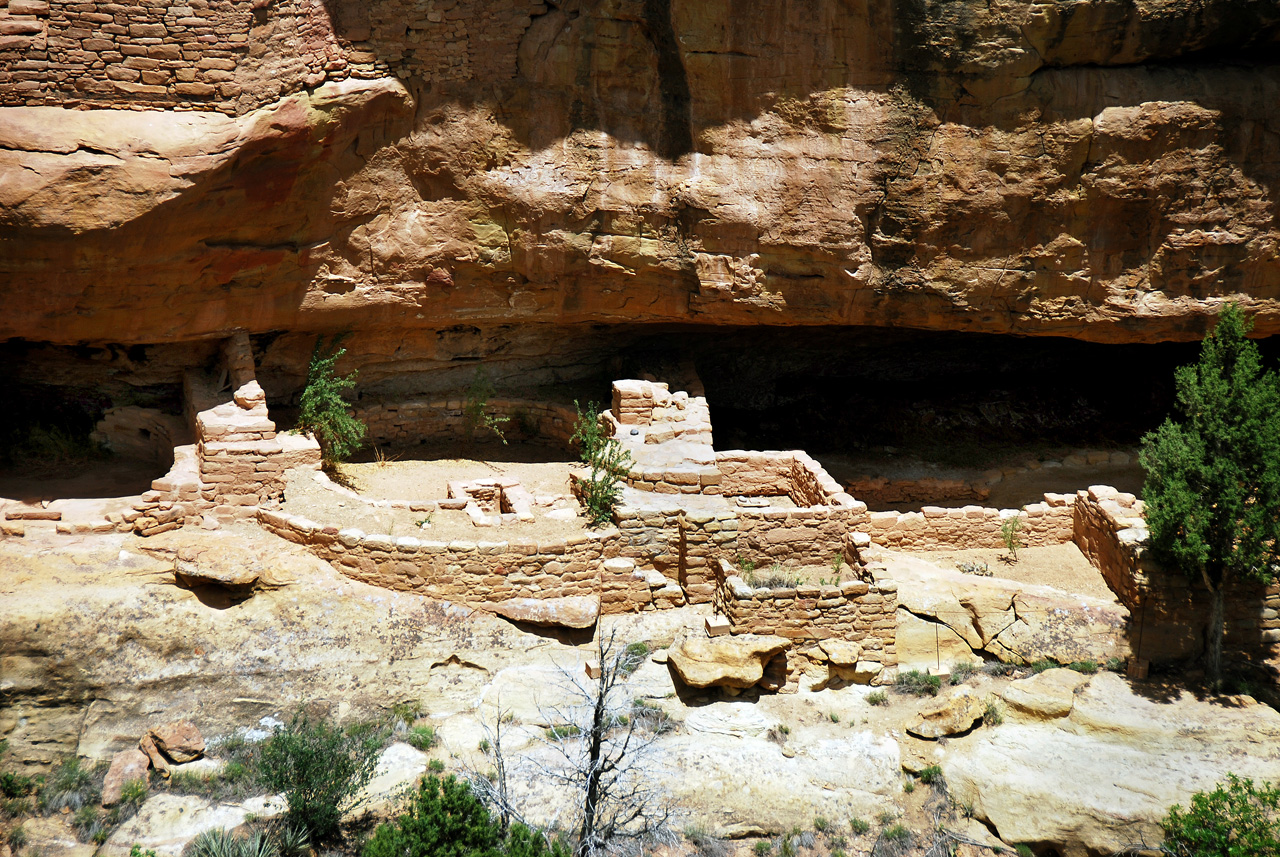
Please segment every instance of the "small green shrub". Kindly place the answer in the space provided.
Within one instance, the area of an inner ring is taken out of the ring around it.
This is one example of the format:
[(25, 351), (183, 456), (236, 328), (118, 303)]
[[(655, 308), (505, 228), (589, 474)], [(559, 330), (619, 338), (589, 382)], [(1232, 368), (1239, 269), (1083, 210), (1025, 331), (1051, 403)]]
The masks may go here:
[(545, 730), (546, 737), (550, 740), (557, 741), (579, 736), (582, 732), (581, 728), (575, 724), (569, 723), (568, 724), (554, 725)]
[(311, 845), (310, 836), (303, 827), (295, 825), (285, 824), (276, 828), (274, 832), (275, 839), (282, 857), (307, 857), (311, 851)]
[(1058, 668), (1060, 665), (1054, 661), (1049, 659), (1040, 659), (1029, 664), (1028, 667), (1034, 674), (1039, 674), (1050, 669)]
[(941, 781), (942, 773), (941, 767), (935, 764), (926, 767), (919, 772), (917, 776), (920, 781), (928, 785), (932, 785), (936, 782)]
[(1024, 844), (1017, 844), (1015, 847), (1015, 851), (1018, 857), (1034, 857), (1034, 853), (1028, 845)]
[(814, 830), (820, 833), (827, 833), (831, 828), (831, 824), (825, 817), (818, 816), (813, 819), (813, 826)]
[(909, 828), (899, 822), (888, 827), (882, 832), (882, 836), (887, 840), (894, 843), (902, 845), (910, 841), (912, 834)]
[(986, 701), (983, 713), (982, 720), (983, 724), (989, 727), (1000, 726), (1003, 722), (1003, 711), (999, 702), (995, 698), (991, 698)]
[(873, 706), (882, 706), (888, 704), (888, 697), (887, 693), (881, 690), (877, 690), (868, 694), (866, 698), (868, 703)]
[(717, 838), (700, 825), (694, 825), (685, 829), (684, 836), (687, 841), (701, 857), (726, 857), (730, 852), (730, 847), (721, 839)]
[(871, 827), (870, 823), (863, 819), (855, 817), (849, 820), (850, 828), (855, 835), (861, 835), (867, 833)]
[(433, 728), (429, 726), (422, 725), (411, 727), (405, 735), (405, 740), (408, 744), (421, 751), (427, 751), (437, 743), (437, 736)]
[(840, 715), (836, 712), (833, 711), (828, 713), (828, 719), (833, 723), (840, 723)]
[(908, 779), (903, 782), (903, 792), (907, 794), (912, 794), (915, 789), (915, 781)]
[(754, 843), (753, 850), (757, 857), (766, 857), (773, 852), (773, 843), (767, 840), (761, 840)]
[(29, 841), (29, 837), (23, 824), (18, 824), (9, 830), (6, 838), (9, 846), (12, 852), (16, 853), (22, 849)]
[(1017, 563), (1017, 551), (1023, 547), (1020, 534), (1022, 527), (1022, 520), (1020, 515), (1015, 514), (1004, 519), (1001, 525), (1001, 539), (1009, 553), (1012, 561)]
[(0, 772), (0, 796), (9, 799), (21, 798), (31, 794), (36, 790), (37, 783), (34, 778), (17, 774), (10, 771)]
[(262, 782), (270, 789), (284, 794), (291, 821), (305, 828), (314, 841), (323, 842), (336, 834), (342, 814), (353, 806), (357, 794), (371, 779), (386, 735), (366, 724), (356, 724), (345, 729), (323, 720), (313, 722), (300, 711), (262, 745), (260, 761)]
[(956, 663), (952, 666), (951, 675), (949, 683), (952, 685), (958, 685), (963, 683), (973, 676), (980, 668), (980, 664), (970, 661), (961, 661)]
[(1084, 674), (1092, 675), (1097, 673), (1099, 669), (1099, 665), (1093, 660), (1084, 660), (1071, 663), (1068, 669)]
[(1127, 662), (1125, 658), (1119, 657), (1112, 657), (1107, 659), (1105, 665), (1105, 669), (1111, 672), (1123, 673), (1127, 671)]
[(833, 555), (831, 565), (833, 571), (837, 582), (838, 582), (845, 560), (844, 553), (838, 552)]
[(119, 804), (121, 820), (125, 820), (135, 814), (146, 800), (149, 792), (149, 784), (147, 778), (135, 778), (124, 783)]
[(437, 759), (433, 759), (428, 762), (428, 770), (432, 773), (440, 774), (446, 769), (442, 760)]
[(339, 346), (347, 334), (338, 334), (326, 344), (324, 336), (318, 336), (309, 365), (307, 381), (299, 401), (298, 429), (312, 434), (320, 445), (324, 459), (331, 464), (342, 460), (361, 447), (366, 431), (366, 424), (349, 414), (342, 392), (354, 387), (357, 371), (341, 377), (334, 374), (334, 365), (347, 351)]
[(1189, 809), (1184, 810), (1179, 804), (1171, 807), (1161, 825), (1165, 836), (1164, 847), (1177, 857), (1273, 857), (1280, 852), (1280, 783), (1254, 785), (1254, 781), (1229, 774), (1226, 783), (1219, 783), (1212, 792), (1198, 792), (1192, 796)]
[(1012, 675), (1018, 668), (1012, 664), (996, 661), (985, 663), (982, 669), (985, 674), (995, 677), (1006, 677)]
[(495, 857), (504, 854), (509, 857), (569, 857), (569, 850), (559, 840), (548, 845), (543, 836), (517, 823), (505, 832), (467, 783), (451, 776), (442, 779), (432, 774), (420, 782), (405, 811), (392, 822), (380, 825), (363, 849), (363, 857)]
[(881, 825), (888, 825), (895, 821), (897, 817), (896, 813), (891, 810), (882, 810), (878, 815), (878, 820)]
[(94, 774), (75, 757), (70, 757), (65, 760), (49, 775), (40, 791), (39, 801), (42, 811), (49, 813), (57, 812), (65, 809), (77, 811), (86, 806), (97, 802), (99, 794), (99, 785)]
[(81, 842), (93, 842), (97, 844), (104, 842), (109, 834), (111, 826), (111, 820), (94, 805), (83, 805), (72, 814), (71, 824)]
[(510, 421), (510, 417), (491, 413), (489, 409), (489, 402), (495, 391), (484, 367), (477, 367), (471, 383), (466, 392), (463, 405), (463, 416), (467, 429), (468, 438), (473, 441), (481, 431), (491, 431), (505, 446), (507, 442), (502, 427)]
[(625, 676), (629, 676), (642, 665), (650, 653), (649, 645), (642, 640), (629, 644), (621, 654), (617, 665), (620, 672)]
[(203, 832), (193, 839), (184, 853), (184, 857), (281, 857), (281, 849), (275, 838), (262, 831), (255, 831), (244, 837), (239, 837), (224, 829), (219, 828)]
[(894, 687), (899, 692), (913, 694), (917, 696), (936, 696), (941, 686), (941, 680), (939, 676), (923, 673), (917, 670), (910, 670), (898, 674)]
[(139, 843), (134, 843), (131, 847), (129, 857), (156, 857), (156, 852), (151, 849), (144, 850)]

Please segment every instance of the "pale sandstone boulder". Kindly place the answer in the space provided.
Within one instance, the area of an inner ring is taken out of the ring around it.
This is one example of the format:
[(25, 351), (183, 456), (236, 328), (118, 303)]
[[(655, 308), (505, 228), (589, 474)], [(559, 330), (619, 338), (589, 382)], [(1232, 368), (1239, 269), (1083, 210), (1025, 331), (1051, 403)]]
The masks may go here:
[(735, 702), (717, 702), (709, 705), (701, 706), (690, 712), (683, 721), (683, 728), (689, 732), (744, 737), (761, 737), (779, 725), (779, 721), (766, 715), (755, 704)]
[(968, 687), (960, 687), (957, 691), (929, 702), (920, 711), (920, 719), (906, 730), (911, 734), (923, 738), (936, 738), (968, 731), (983, 717), (985, 706), (982, 700), (974, 690)]
[(203, 755), (205, 747), (205, 741), (199, 729), (189, 719), (168, 723), (151, 729), (148, 733), (157, 747), (171, 761), (179, 764), (193, 761)]
[(128, 749), (115, 754), (104, 778), (102, 789), (102, 806), (110, 807), (120, 802), (124, 785), (133, 780), (147, 780), (151, 760), (139, 749)]
[(1099, 673), (1077, 692), (1069, 715), (1051, 720), (1021, 720), (951, 739), (940, 762), (950, 791), (957, 801), (974, 807), (975, 816), (991, 825), (1004, 842), (1053, 843), (1065, 857), (1109, 854), (1134, 841), (1160, 842), (1158, 822), (1174, 802), (1186, 805), (1194, 791), (1210, 790), (1230, 772), (1257, 780), (1280, 780), (1280, 712), (1241, 697), (1230, 705), (1198, 700), (1188, 692), (1155, 701), (1132, 689), (1126, 679), (1111, 673)]
[(189, 842), (202, 832), (220, 828), (231, 830), (244, 824), (250, 814), (262, 820), (276, 818), (285, 812), (286, 804), (282, 796), (252, 798), (233, 804), (216, 804), (204, 798), (188, 795), (157, 794), (147, 800), (136, 815), (116, 828), (107, 841), (97, 852), (98, 857), (128, 857), (133, 844), (141, 845), (143, 851), (155, 850), (157, 857), (180, 857)]
[(94, 857), (97, 847), (94, 843), (82, 843), (72, 823), (71, 815), (56, 814), (51, 816), (37, 816), (25, 819), (22, 823), (22, 827), (27, 836), (27, 845), (18, 854), (43, 855), (43, 857)]
[(835, 639), (826, 639), (819, 642), (819, 647), (830, 664), (839, 667), (849, 667), (856, 666), (860, 659), (862, 651), (861, 645), (855, 642)]
[(1068, 669), (1050, 669), (1036, 675), (1010, 683), (1002, 692), (1002, 696), (1012, 711), (1034, 718), (1052, 719), (1069, 715), (1075, 702), (1075, 692), (1082, 685), (1088, 682), (1088, 676)]
[(725, 637), (709, 638), (694, 636), (687, 637), (671, 648), (668, 656), (670, 664), (682, 682), (691, 687), (701, 688), (719, 686), (744, 689), (759, 683), (764, 676), (765, 667), (772, 658), (788, 649), (791, 641), (784, 637), (760, 635), (737, 635)]
[(599, 598), (594, 596), (570, 596), (555, 598), (515, 598), (485, 606), (491, 611), (508, 619), (540, 626), (556, 626), (581, 629), (593, 626), (599, 616), (600, 604)]
[(415, 787), (427, 768), (428, 755), (405, 743), (395, 742), (381, 752), (372, 779), (356, 796), (356, 808), (347, 814), (350, 819), (367, 814), (382, 818), (393, 815), (405, 791)]

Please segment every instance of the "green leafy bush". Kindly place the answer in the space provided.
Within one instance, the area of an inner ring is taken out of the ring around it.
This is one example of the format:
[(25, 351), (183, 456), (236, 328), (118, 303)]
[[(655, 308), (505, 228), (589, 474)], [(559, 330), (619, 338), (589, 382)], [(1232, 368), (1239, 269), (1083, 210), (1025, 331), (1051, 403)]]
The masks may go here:
[(917, 670), (909, 670), (898, 674), (894, 686), (899, 692), (913, 694), (917, 696), (936, 696), (941, 686), (941, 680), (939, 676), (923, 673)]
[(773, 852), (773, 846), (771, 842), (766, 840), (761, 840), (754, 843), (753, 850), (757, 857), (766, 857)]
[(855, 817), (850, 819), (850, 827), (853, 833), (857, 835), (861, 835), (867, 833), (871, 827), (870, 823), (863, 819)]
[(931, 785), (942, 780), (942, 772), (941, 767), (935, 764), (928, 766), (921, 770), (917, 776), (920, 781), (926, 784)]
[(1190, 808), (1185, 810), (1179, 805), (1172, 806), (1161, 824), (1165, 838), (1164, 847), (1179, 857), (1273, 857), (1280, 852), (1280, 783), (1255, 785), (1253, 781), (1229, 774), (1226, 784), (1221, 783), (1211, 792), (1199, 792), (1192, 796)]
[(385, 736), (382, 732), (362, 723), (345, 729), (322, 720), (313, 722), (304, 714), (298, 713), (263, 744), (260, 755), (261, 779), (268, 788), (284, 794), (291, 820), (305, 828), (314, 841), (326, 841), (337, 832), (341, 815), (354, 806), (356, 794), (371, 780)]
[(422, 780), (406, 811), (392, 822), (380, 825), (363, 850), (363, 857), (501, 857), (568, 857), (568, 849), (558, 841), (548, 844), (542, 835), (516, 823), (505, 833), (468, 784), (451, 775), (442, 779), (433, 775)]
[(877, 706), (887, 705), (889, 700), (886, 692), (877, 690), (868, 694), (867, 701), (870, 705)]
[(958, 685), (963, 683), (979, 671), (980, 664), (970, 661), (961, 661), (956, 663), (952, 667), (949, 683), (952, 685)]
[(281, 857), (281, 848), (275, 838), (263, 831), (255, 831), (246, 836), (237, 836), (226, 830), (220, 828), (203, 832), (195, 837), (184, 852), (184, 857)]
[(342, 460), (361, 447), (366, 431), (365, 424), (351, 415), (342, 396), (343, 391), (354, 387), (357, 372), (342, 376), (335, 375), (334, 365), (347, 351), (338, 345), (345, 338), (344, 334), (335, 336), (327, 345), (323, 336), (318, 337), (309, 365), (307, 382), (300, 398), (300, 409), (297, 425), (299, 430), (311, 433), (320, 445), (325, 462), (334, 463)]
[(613, 510), (621, 493), (621, 482), (629, 471), (632, 460), (629, 452), (615, 438), (606, 438), (588, 465), (590, 473), (578, 482), (579, 493), (589, 521), (593, 526), (603, 526), (611, 520)]
[(424, 752), (434, 746), (437, 741), (437, 736), (433, 728), (429, 726), (414, 726), (409, 729), (405, 737), (406, 742), (415, 748)]

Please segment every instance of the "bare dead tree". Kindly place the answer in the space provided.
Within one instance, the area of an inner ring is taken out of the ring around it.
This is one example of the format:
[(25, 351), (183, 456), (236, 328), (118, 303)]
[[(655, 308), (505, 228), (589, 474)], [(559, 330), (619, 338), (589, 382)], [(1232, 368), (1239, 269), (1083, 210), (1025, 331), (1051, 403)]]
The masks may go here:
[(554, 751), (554, 763), (537, 765), (540, 773), (575, 793), (577, 840), (574, 857), (591, 857), (623, 851), (639, 842), (672, 839), (669, 824), (673, 810), (664, 794), (654, 785), (649, 755), (656, 736), (631, 713), (630, 699), (623, 685), (629, 673), (626, 647), (617, 643), (615, 632), (601, 635), (597, 645), (599, 678), (563, 669), (573, 702), (541, 712), (553, 724), (544, 743)]
[(481, 725), (485, 735), (481, 750), (494, 766), (492, 773), (467, 770), (466, 775), (475, 794), (495, 811), (499, 818), (504, 836), (513, 821), (529, 826), (513, 802), (508, 785), (509, 761), (503, 747), (504, 728), (513, 722), (513, 714), (501, 707), (500, 698), (496, 705), (496, 716), (491, 724), (487, 718), (481, 717)]

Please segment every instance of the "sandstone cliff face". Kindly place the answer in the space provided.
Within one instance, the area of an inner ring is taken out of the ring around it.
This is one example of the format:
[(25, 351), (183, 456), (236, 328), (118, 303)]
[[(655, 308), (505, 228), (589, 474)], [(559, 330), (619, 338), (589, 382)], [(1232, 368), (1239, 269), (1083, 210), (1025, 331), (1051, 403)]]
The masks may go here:
[[(521, 337), (592, 324), (872, 325), (1068, 336), (1106, 342), (1196, 338), (1223, 299), (1243, 300), (1265, 333), (1280, 332), (1277, 196), (1280, 192), (1280, 2), (1220, 0), (1002, 0), (827, 0), (774, 2), (388, 0), (250, 8), (216, 3), (239, 33), (225, 89), (84, 87), (48, 84), (54, 71), (26, 71), (41, 44), (51, 65), (70, 49), (53, 1), (45, 43), (30, 35), (0, 89), (0, 127), (0, 336), (55, 342), (163, 343), (251, 332), (357, 329), (356, 358), (445, 359), (520, 348)], [(182, 44), (176, 60), (132, 34), (112, 36), (122, 69), (141, 45), (159, 82), (210, 68), (176, 19), (155, 25)], [(286, 53), (265, 66), (265, 48)]]

